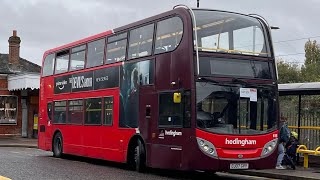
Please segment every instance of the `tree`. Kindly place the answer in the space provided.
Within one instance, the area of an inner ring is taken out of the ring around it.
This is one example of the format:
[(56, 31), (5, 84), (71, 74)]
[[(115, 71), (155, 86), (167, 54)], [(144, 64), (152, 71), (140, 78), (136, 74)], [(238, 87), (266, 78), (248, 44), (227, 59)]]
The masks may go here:
[(282, 60), (281, 59), (277, 61), (278, 75), (278, 83), (282, 84), (283, 83), (294, 83), (301, 82), (303, 81), (300, 70), (297, 64), (292, 64), (286, 63)]
[(301, 74), (303, 78), (304, 82), (313, 82), (320, 81), (320, 48), (315, 39), (314, 41), (308, 40), (305, 44), (305, 62), (301, 69)]
[(320, 63), (320, 49), (319, 45), (318, 45), (316, 40), (313, 41), (309, 40), (305, 43), (305, 55), (306, 59), (305, 60), (305, 66), (310, 65), (317, 64), (315, 63)]

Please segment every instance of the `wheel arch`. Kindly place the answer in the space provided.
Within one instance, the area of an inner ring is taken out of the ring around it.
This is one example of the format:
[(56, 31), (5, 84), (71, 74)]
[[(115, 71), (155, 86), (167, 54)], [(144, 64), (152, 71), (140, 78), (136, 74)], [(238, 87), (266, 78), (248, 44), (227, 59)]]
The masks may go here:
[(147, 156), (146, 150), (147, 152), (146, 148), (145, 141), (143, 137), (142, 138), (141, 134), (134, 134), (130, 139), (128, 145), (126, 158), (126, 162), (129, 163), (130, 163), (129, 161), (133, 159), (133, 154), (135, 154), (131, 151), (134, 151), (134, 147), (135, 147), (139, 139), (140, 141), (144, 147), (145, 153)]
[(54, 138), (56, 135), (56, 134), (60, 133), (61, 135), (62, 143), (63, 145), (63, 135), (60, 129), (56, 129), (53, 134), (52, 138), (51, 147), (52, 152), (53, 150)]

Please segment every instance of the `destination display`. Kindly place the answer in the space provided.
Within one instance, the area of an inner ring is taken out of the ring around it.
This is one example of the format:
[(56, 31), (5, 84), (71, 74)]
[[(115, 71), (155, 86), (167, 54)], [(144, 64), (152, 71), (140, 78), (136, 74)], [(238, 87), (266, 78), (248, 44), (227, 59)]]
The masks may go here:
[(107, 88), (118, 87), (119, 85), (119, 67), (109, 67), (111, 68), (106, 68), (93, 71), (79, 73), (57, 77), (54, 80), (54, 94), (85, 91), (103, 89)]

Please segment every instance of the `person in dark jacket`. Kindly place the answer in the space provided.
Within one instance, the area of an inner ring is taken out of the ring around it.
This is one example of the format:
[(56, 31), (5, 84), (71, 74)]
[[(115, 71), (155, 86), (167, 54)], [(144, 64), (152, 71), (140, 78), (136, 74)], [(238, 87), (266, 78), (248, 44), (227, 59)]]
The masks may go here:
[(299, 145), (298, 138), (298, 133), (297, 133), (293, 131), (292, 130), (290, 139), (287, 144), (286, 142), (285, 150), (286, 148), (286, 153), (289, 157), (295, 161), (297, 156), (296, 155), (296, 151)]
[(278, 148), (278, 156), (277, 160), (276, 169), (287, 169), (281, 165), (285, 154), (285, 148), (284, 148), (286, 144), (289, 140), (290, 136), (290, 131), (287, 124), (287, 119), (285, 117), (281, 116), (280, 121), (281, 125), (280, 134), (280, 140)]

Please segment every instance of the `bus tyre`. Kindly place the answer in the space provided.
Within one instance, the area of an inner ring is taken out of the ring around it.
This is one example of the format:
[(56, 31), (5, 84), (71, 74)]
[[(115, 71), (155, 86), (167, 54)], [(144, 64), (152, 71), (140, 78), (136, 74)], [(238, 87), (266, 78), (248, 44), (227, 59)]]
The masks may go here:
[(62, 157), (63, 153), (62, 154), (63, 150), (63, 145), (62, 136), (60, 132), (59, 132), (55, 134), (53, 144), (53, 156), (58, 158)]
[(145, 150), (144, 146), (140, 140), (138, 140), (137, 145), (136, 143), (134, 154), (134, 158), (135, 170), (139, 172), (144, 172), (146, 167), (145, 163), (146, 161), (146, 157)]

